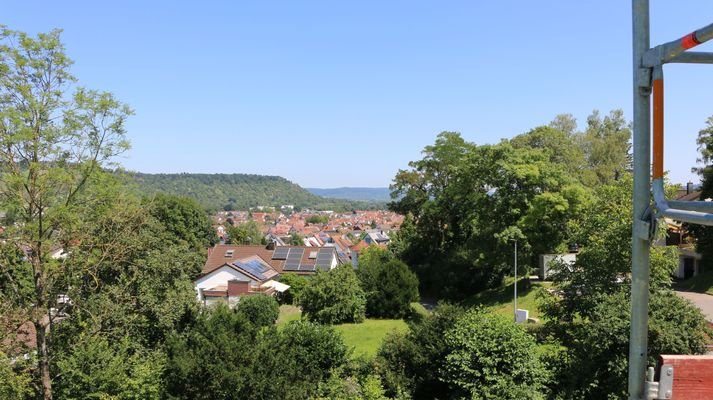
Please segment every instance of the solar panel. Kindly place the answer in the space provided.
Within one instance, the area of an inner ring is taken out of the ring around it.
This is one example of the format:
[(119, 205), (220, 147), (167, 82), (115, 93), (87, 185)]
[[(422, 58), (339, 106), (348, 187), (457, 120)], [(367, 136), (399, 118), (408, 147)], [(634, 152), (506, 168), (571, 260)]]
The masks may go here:
[(290, 248), (286, 247), (276, 247), (273, 253), (272, 259), (275, 260), (285, 260), (289, 252)]
[(316, 266), (314, 265), (309, 265), (301, 264), (299, 268), (300, 271), (314, 271), (316, 270)]
[(289, 261), (290, 260), (301, 260), (303, 256), (304, 252), (304, 248), (290, 248), (286, 259)]
[(268, 271), (269, 269), (257, 260), (250, 260), (246, 262), (240, 262), (240, 261), (233, 263), (235, 264), (243, 269), (260, 280), (265, 279), (264, 273)]
[(287, 264), (287, 262), (283, 268), (283, 271), (297, 271), (299, 266), (299, 264), (296, 265), (292, 264)]
[(298, 260), (287, 260), (284, 265), (283, 270), (298, 270), (300, 266), (300, 261)]
[(332, 264), (334, 252), (334, 249), (330, 247), (331, 248), (321, 248), (318, 253), (316, 261), (315, 266), (323, 270), (329, 270)]

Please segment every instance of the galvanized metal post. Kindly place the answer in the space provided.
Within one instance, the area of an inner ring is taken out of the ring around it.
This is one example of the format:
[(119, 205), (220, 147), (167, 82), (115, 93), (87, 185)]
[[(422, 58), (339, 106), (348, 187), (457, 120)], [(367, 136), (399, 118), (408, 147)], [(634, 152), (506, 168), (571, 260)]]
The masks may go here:
[(629, 357), (628, 382), (629, 399), (643, 399), (646, 375), (649, 289), (649, 248), (648, 225), (644, 218), (650, 203), (650, 98), (651, 70), (642, 66), (642, 57), (650, 46), (649, 0), (632, 0), (633, 46), (633, 146), (634, 166), (632, 253), (631, 312), (631, 323)]

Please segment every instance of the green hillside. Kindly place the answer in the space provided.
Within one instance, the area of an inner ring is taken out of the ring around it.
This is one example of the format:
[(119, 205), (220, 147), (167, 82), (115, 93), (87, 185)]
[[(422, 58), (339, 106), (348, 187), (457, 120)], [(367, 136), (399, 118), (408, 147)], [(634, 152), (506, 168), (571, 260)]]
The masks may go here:
[(299, 209), (308, 208), (323, 210), (329, 209), (339, 211), (357, 208), (378, 208), (380, 204), (330, 199), (326, 199), (312, 194), (298, 185), (278, 176), (272, 176), (245, 174), (195, 174), (191, 173), (169, 174), (149, 174), (132, 172), (126, 175), (137, 184), (140, 191), (147, 194), (161, 192), (190, 197), (196, 200), (205, 208), (209, 210), (246, 210), (252, 207), (263, 206), (270, 206), (293, 205)]

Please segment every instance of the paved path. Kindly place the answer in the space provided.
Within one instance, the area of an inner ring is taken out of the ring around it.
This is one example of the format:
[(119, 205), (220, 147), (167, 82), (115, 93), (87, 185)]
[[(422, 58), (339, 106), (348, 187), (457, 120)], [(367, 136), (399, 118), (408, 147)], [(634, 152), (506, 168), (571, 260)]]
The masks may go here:
[(713, 296), (708, 294), (691, 292), (681, 291), (675, 291), (678, 295), (691, 301), (700, 308), (704, 315), (707, 321), (713, 322)]

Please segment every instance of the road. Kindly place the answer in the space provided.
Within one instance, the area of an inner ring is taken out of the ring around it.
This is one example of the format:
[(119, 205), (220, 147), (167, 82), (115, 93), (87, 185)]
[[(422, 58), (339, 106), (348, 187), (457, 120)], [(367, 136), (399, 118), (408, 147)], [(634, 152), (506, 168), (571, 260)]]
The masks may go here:
[(708, 294), (691, 292), (683, 291), (675, 291), (678, 295), (691, 301), (701, 310), (705, 317), (707, 321), (713, 323), (713, 296)]

